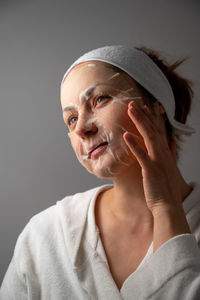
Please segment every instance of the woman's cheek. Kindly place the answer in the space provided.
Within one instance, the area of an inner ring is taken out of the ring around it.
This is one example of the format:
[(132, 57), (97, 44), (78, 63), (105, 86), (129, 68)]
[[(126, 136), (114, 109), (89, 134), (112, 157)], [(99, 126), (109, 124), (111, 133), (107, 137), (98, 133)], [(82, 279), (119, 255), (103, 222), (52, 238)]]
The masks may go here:
[(78, 147), (78, 143), (75, 141), (71, 133), (70, 138), (71, 145), (73, 150), (77, 156), (80, 156), (80, 147)]

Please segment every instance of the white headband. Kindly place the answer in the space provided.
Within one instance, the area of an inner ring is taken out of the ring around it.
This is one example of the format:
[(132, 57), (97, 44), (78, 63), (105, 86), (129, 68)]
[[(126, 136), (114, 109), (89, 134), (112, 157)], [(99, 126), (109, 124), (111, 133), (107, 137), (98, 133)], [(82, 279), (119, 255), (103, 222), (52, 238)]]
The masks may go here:
[(163, 106), (167, 114), (169, 121), (177, 133), (181, 134), (190, 135), (196, 132), (194, 129), (188, 125), (179, 122), (174, 119), (175, 111), (175, 101), (172, 89), (167, 79), (163, 73), (155, 63), (151, 60), (149, 56), (142, 51), (132, 48), (125, 46), (119, 45), (114, 46), (107, 46), (92, 50), (86, 53), (76, 60), (68, 69), (62, 79), (61, 85), (62, 87), (63, 82), (67, 75), (74, 66), (83, 62), (93, 60), (105, 62), (117, 67), (125, 72), (135, 80), (142, 86), (160, 102)]

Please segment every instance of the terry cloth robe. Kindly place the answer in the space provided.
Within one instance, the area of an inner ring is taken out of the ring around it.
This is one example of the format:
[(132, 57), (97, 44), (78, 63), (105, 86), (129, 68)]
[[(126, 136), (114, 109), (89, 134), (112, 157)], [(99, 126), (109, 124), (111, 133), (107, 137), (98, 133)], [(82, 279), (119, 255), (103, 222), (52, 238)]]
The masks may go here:
[(0, 300), (23, 300), (27, 299), (36, 300), (81, 300), (123, 300), (142, 300), (146, 299), (159, 300), (200, 300), (200, 252), (199, 248), (200, 238), (200, 183), (190, 182), (194, 187), (192, 191), (184, 201), (183, 205), (192, 234), (182, 234), (174, 237), (166, 242), (153, 254), (153, 242), (139, 267), (125, 280), (120, 290), (116, 285), (110, 272), (109, 267), (96, 223), (94, 211), (96, 198), (99, 192), (113, 185), (105, 185), (80, 193), (66, 197), (52, 206), (31, 218), (18, 238), (12, 259), (6, 273), (1, 287)]

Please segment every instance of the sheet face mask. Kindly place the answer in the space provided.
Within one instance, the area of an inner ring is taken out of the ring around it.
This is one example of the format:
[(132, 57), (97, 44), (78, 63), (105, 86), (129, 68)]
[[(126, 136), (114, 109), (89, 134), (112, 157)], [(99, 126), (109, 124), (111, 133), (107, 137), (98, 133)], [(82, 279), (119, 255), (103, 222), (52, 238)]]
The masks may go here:
[[(160, 102), (163, 106), (165, 110), (170, 123), (173, 127), (175, 132), (179, 134), (191, 135), (196, 132), (192, 127), (187, 124), (180, 123), (174, 119), (175, 111), (175, 102), (173, 92), (171, 87), (166, 77), (153, 61), (143, 52), (139, 50), (125, 46), (119, 45), (115, 46), (107, 46), (92, 50), (86, 53), (75, 61), (68, 69), (63, 77), (61, 84), (61, 87), (67, 75), (74, 66), (83, 62), (88, 61), (103, 61), (115, 66), (124, 71), (143, 87), (150, 93), (154, 96), (156, 100)], [(94, 64), (90, 64), (91, 66)]]
[[(90, 137), (85, 141), (80, 138), (77, 140), (79, 141), (78, 146), (75, 150), (76, 155), (80, 163), (90, 172), (101, 178), (116, 178), (120, 166), (129, 166), (133, 159), (129, 149), (123, 139), (123, 135), (128, 129), (122, 126), (123, 121), (117, 120), (117, 123), (114, 115), (110, 124), (104, 115), (105, 109), (110, 111), (114, 110), (120, 112), (120, 116), (126, 116), (128, 104), (132, 99), (140, 104), (142, 98), (132, 87), (126, 90), (117, 89), (115, 85), (111, 84), (112, 80), (121, 74), (116, 73), (107, 78), (105, 82), (98, 83), (88, 87), (80, 92), (79, 97), (79, 101), (74, 104), (73, 102), (69, 103), (62, 111), (67, 111), (72, 108), (74, 108), (78, 114), (78, 118), (82, 119), (82, 111), (81, 107), (87, 106), (87, 103), (90, 99), (94, 90), (99, 97), (96, 99), (105, 98), (108, 103), (104, 109), (91, 109), (90, 116), (84, 122), (84, 126), (86, 130), (91, 128), (91, 126), (96, 126), (98, 129), (98, 134)], [(102, 143), (106, 144), (103, 155), (98, 155), (95, 159), (91, 159), (88, 149), (95, 144), (102, 144)], [(76, 119), (76, 113), (73, 113), (71, 116), (67, 117), (67, 123), (75, 117)], [(74, 134), (73, 129), (68, 133), (69, 139)], [(87, 67), (95, 67), (95, 65), (88, 64)], [(141, 139), (137, 134), (135, 137)], [(121, 111), (125, 112), (121, 115)]]

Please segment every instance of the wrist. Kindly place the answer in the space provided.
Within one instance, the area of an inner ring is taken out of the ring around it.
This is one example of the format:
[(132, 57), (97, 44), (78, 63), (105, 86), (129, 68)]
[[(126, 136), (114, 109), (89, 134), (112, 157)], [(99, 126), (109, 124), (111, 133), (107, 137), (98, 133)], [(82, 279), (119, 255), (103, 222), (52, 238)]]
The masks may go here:
[(164, 206), (165, 207), (160, 207), (155, 210), (154, 210), (153, 214), (154, 222), (154, 231), (153, 235), (154, 245), (154, 252), (163, 244), (168, 240), (175, 236), (182, 234), (191, 233), (185, 214), (182, 206), (178, 207)]
[(153, 218), (156, 219), (154, 218), (170, 217), (172, 218), (176, 216), (185, 216), (185, 213), (182, 205), (181, 203), (179, 204), (172, 204), (174, 205), (168, 204), (164, 204), (156, 206), (152, 211)]

